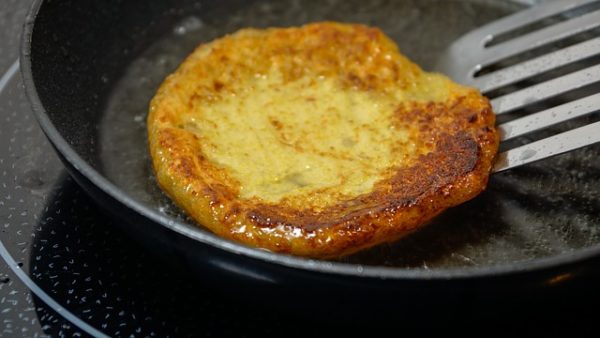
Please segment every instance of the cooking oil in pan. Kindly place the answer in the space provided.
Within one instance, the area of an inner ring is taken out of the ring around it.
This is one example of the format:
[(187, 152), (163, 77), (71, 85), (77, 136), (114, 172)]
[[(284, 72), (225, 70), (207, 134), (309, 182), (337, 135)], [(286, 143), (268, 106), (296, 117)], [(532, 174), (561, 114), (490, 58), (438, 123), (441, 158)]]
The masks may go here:
[[(237, 2), (237, 9), (227, 6), (202, 12), (184, 13), (168, 33), (160, 37), (130, 64), (108, 98), (100, 129), (99, 153), (102, 173), (129, 195), (143, 203), (183, 222), (192, 222), (164, 195), (155, 182), (147, 149), (145, 120), (149, 102), (160, 84), (197, 45), (245, 27), (289, 26), (325, 20), (363, 23), (380, 27), (397, 42), (402, 52), (426, 69), (431, 69), (442, 51), (457, 38), (468, 31), (524, 7), (516, 1), (370, 0), (342, 0), (312, 1), (287, 0)], [(600, 148), (596, 146), (492, 176), (487, 190), (473, 200), (445, 212), (420, 231), (395, 243), (383, 245), (341, 260), (356, 264), (430, 269), (496, 265), (565, 253), (600, 243)]]

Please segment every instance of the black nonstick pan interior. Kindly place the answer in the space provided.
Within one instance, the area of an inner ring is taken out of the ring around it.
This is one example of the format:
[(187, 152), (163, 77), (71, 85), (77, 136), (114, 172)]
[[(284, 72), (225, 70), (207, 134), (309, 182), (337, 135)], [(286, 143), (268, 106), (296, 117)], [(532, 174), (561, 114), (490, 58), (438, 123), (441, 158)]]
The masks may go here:
[[(323, 20), (355, 22), (378, 26), (396, 41), (403, 52), (426, 69), (432, 69), (439, 55), (451, 42), (468, 31), (527, 6), (519, 1), (467, 0), (417, 0), (391, 1), (381, 0), (190, 1), (176, 0), (156, 2), (131, 0), (127, 1), (47, 1), (42, 4), (33, 31), (30, 66), (34, 78), (28, 84), (31, 97), (33, 83), (43, 107), (33, 107), (47, 114), (45, 130), (56, 145), (60, 134), (67, 143), (58, 143), (59, 152), (68, 144), (75, 152), (65, 155), (75, 171), (82, 171), (77, 161), (84, 160), (84, 176), (95, 170), (93, 183), (98, 183), (100, 175), (110, 182), (109, 194), (119, 194), (128, 201), (127, 206), (153, 214), (153, 220), (167, 226), (180, 223), (193, 224), (158, 188), (154, 179), (147, 150), (145, 124), (148, 103), (160, 83), (197, 45), (244, 27), (288, 26)], [(594, 146), (493, 176), (486, 191), (471, 201), (445, 212), (424, 229), (395, 243), (383, 245), (329, 264), (330, 268), (350, 266), (366, 276), (373, 266), (379, 271), (416, 271), (423, 276), (435, 275), (436, 271), (463, 274), (519, 270), (524, 266), (549, 265), (554, 258), (568, 262), (573, 255), (592, 254), (600, 250), (600, 147)], [(187, 227), (187, 232), (200, 233), (211, 241), (220, 242), (202, 229)], [(239, 250), (236, 245), (222, 241), (219, 248)], [(319, 263), (298, 259), (309, 267)], [(23, 75), (28, 76), (27, 64)]]

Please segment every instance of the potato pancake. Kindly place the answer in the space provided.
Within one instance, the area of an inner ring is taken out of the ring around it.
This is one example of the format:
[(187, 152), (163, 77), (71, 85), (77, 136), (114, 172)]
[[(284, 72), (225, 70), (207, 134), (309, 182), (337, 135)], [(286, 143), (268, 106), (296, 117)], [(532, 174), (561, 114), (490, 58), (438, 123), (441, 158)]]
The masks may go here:
[(401, 54), (394, 42), (378, 29), (362, 25), (325, 22), (290, 28), (246, 29), (199, 46), (163, 83), (151, 102), (148, 123), (149, 146), (157, 180), (163, 190), (197, 222), (222, 237), (277, 252), (319, 258), (339, 257), (384, 242), (393, 241), (417, 229), (444, 210), (473, 198), (485, 188), (499, 141), (495, 127), (495, 118), (488, 100), (475, 89), (456, 84), (443, 75), (425, 72)]

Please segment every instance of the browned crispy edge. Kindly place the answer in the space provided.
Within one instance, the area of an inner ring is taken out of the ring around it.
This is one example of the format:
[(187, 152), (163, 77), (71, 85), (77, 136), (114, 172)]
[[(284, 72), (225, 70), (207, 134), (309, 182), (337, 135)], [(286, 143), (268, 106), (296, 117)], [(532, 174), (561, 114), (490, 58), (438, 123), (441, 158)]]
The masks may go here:
[[(151, 113), (148, 120), (150, 149), (159, 184), (190, 216), (220, 236), (277, 252), (306, 256), (324, 258), (346, 255), (383, 242), (395, 240), (413, 231), (446, 209), (470, 199), (480, 193), (486, 186), (492, 162), (498, 147), (498, 136), (494, 128), (495, 118), (488, 101), (473, 89), (463, 96), (450, 98), (445, 103), (414, 103), (407, 105), (399, 105), (397, 109), (398, 124), (418, 125), (423, 139), (429, 140), (434, 150), (418, 159), (411, 167), (399, 169), (388, 179), (377, 183), (372, 192), (318, 211), (308, 209), (300, 210), (280, 205), (265, 204), (255, 199), (242, 200), (238, 198), (236, 189), (228, 184), (232, 181), (223, 170), (210, 165), (199, 149), (197, 136), (178, 128), (154, 128), (158, 112)], [(367, 75), (363, 80), (360, 76), (353, 81), (366, 84), (373, 79)]]

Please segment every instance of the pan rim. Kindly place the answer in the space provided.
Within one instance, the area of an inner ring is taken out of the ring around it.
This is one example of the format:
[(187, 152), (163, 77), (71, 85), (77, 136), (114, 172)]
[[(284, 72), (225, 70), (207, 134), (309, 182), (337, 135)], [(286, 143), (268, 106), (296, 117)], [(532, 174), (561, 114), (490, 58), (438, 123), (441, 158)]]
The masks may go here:
[(539, 272), (578, 263), (600, 256), (600, 245), (576, 250), (547, 257), (489, 266), (428, 269), (375, 266), (316, 260), (275, 253), (247, 246), (227, 240), (192, 225), (175, 220), (141, 204), (127, 194), (102, 175), (77, 154), (52, 123), (39, 97), (33, 78), (31, 63), (31, 42), (36, 18), (44, 0), (34, 0), (27, 15), (22, 32), (20, 54), (20, 68), (26, 94), (35, 117), (46, 136), (56, 149), (71, 166), (105, 194), (141, 216), (168, 229), (195, 241), (234, 254), (284, 267), (319, 273), (352, 277), (392, 280), (458, 280), (484, 278)]

